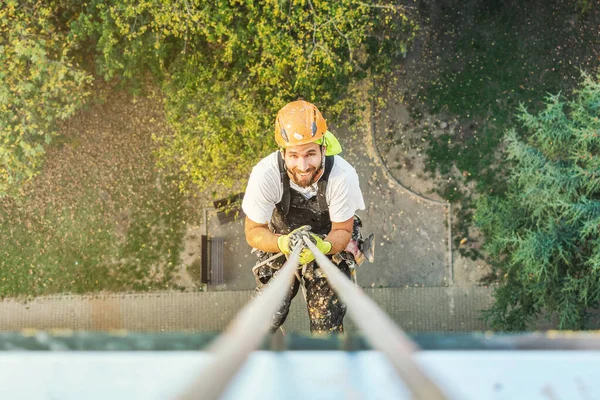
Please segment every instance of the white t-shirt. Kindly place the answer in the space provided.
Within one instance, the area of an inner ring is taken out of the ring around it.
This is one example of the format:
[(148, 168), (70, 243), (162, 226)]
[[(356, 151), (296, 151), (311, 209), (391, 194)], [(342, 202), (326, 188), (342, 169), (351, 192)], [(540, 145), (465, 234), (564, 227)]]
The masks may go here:
[[(242, 204), (243, 211), (250, 220), (260, 224), (265, 224), (269, 222), (276, 205), (282, 200), (283, 190), (278, 164), (278, 151), (275, 151), (260, 161), (252, 170)], [(354, 168), (341, 157), (336, 155), (334, 159), (334, 164), (329, 177), (326, 190), (326, 199), (329, 210), (331, 222), (343, 222), (353, 217), (356, 211), (365, 209), (362, 193), (360, 189), (358, 176)], [(306, 188), (300, 187), (290, 180), (290, 187), (299, 192), (307, 199), (316, 196), (318, 189), (317, 182)]]

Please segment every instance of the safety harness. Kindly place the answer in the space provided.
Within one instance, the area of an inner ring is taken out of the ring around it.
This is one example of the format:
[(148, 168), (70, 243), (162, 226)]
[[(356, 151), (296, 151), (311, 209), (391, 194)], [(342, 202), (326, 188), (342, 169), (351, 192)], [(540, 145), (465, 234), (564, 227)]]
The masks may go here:
[(307, 199), (300, 193), (290, 187), (290, 179), (287, 172), (282, 155), (278, 153), (278, 163), (283, 192), (281, 201), (277, 203), (271, 219), (270, 226), (274, 233), (287, 234), (300, 226), (311, 225), (313, 233), (324, 234), (328, 234), (331, 228), (331, 223), (329, 215), (329, 209), (326, 198), (326, 189), (329, 177), (334, 164), (334, 156), (326, 156), (324, 160), (323, 172), (317, 184), (317, 195), (309, 199)]

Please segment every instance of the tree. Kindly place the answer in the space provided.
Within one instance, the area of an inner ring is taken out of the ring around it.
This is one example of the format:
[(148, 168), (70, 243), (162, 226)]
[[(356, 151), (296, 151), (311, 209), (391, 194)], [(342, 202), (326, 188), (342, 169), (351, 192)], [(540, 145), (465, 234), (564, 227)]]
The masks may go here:
[(322, 0), (221, 0), (208, 2), (203, 0), (91, 0), (77, 12), (78, 16), (71, 25), (71, 35), (82, 43), (94, 43), (97, 70), (108, 79), (115, 77), (135, 79), (151, 72), (165, 94), (168, 117), (173, 129), (173, 137), (161, 138), (163, 164), (176, 163), (202, 188), (220, 184), (231, 186), (245, 179), (253, 163), (275, 147), (271, 132), (276, 111), (287, 102), (301, 97), (316, 102), (331, 119), (355, 105), (350, 94), (353, 83), (364, 77), (368, 68), (380, 69), (389, 64), (393, 56), (404, 53), (417, 28), (408, 19), (404, 8), (385, 3), (375, 5), (357, 0), (328, 1)]
[(500, 285), (494, 292), (495, 302), (484, 315), (494, 329), (523, 330), (543, 313), (558, 316), (558, 327), (562, 329), (581, 329), (585, 327), (587, 311), (599, 305), (600, 295), (600, 82), (584, 72), (581, 84), (568, 101), (560, 94), (546, 97), (544, 110), (531, 115), (522, 104), (518, 117), (523, 129), (509, 131), (506, 136), (507, 152), (512, 168), (507, 171), (508, 189), (504, 195), (481, 197), (474, 220), (486, 235), (485, 247), (500, 279)]
[(7, 0), (0, 5), (0, 106), (0, 196), (36, 174), (43, 159), (44, 149), (55, 133), (55, 123), (72, 115), (84, 102), (93, 75), (79, 66), (96, 67), (95, 73), (109, 80), (122, 80), (139, 88), (151, 81), (163, 91), (168, 118), (173, 128), (173, 136), (160, 138), (162, 164), (176, 165), (203, 189), (217, 185), (234, 186), (245, 179), (252, 163), (275, 147), (271, 135), (274, 114), (284, 103), (301, 97), (316, 102), (331, 120), (357, 107), (351, 96), (353, 84), (365, 76), (367, 70), (380, 71), (390, 65), (395, 56), (403, 55), (417, 28), (407, 17), (405, 8), (391, 3), (373, 4), (356, 0), (327, 1), (323, 0), (216, 0), (90, 0), (86, 2), (71, 2), (64, 0)]
[(37, 172), (42, 161), (45, 147), (56, 133), (56, 121), (68, 118), (83, 104), (87, 95), (86, 85), (91, 79), (90, 75), (73, 64), (70, 54), (72, 42), (68, 39), (61, 27), (56, 25), (56, 2), (52, 1), (26, 0), (22, 1), (6, 0), (0, 6), (0, 110), (0, 197), (6, 194), (22, 182), (33, 177)]

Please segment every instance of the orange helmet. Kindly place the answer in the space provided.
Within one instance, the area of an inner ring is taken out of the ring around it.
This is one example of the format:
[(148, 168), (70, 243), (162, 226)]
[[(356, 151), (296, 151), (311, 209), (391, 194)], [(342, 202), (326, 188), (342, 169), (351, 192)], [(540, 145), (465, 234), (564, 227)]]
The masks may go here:
[(303, 100), (299, 100), (287, 104), (278, 112), (275, 124), (275, 140), (282, 149), (290, 146), (300, 145), (314, 142), (323, 137), (327, 129), (326, 121), (316, 106)]

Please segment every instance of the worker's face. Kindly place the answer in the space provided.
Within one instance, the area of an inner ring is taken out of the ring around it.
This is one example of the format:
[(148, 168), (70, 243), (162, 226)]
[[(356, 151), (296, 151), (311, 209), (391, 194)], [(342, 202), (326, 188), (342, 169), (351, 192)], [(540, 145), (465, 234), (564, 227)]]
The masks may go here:
[(307, 187), (316, 182), (320, 174), (319, 168), (322, 162), (322, 157), (321, 146), (314, 143), (307, 144), (289, 147), (285, 149), (284, 158), (290, 179), (300, 187)]

